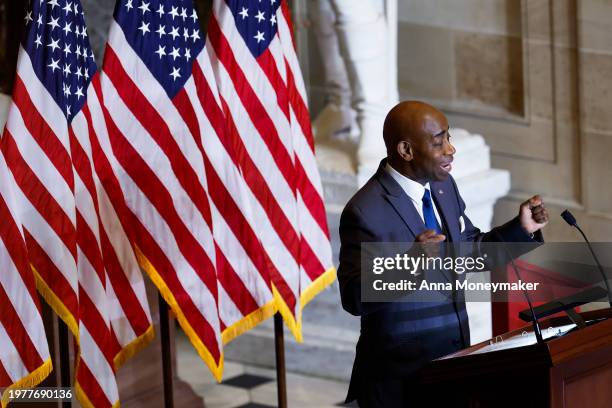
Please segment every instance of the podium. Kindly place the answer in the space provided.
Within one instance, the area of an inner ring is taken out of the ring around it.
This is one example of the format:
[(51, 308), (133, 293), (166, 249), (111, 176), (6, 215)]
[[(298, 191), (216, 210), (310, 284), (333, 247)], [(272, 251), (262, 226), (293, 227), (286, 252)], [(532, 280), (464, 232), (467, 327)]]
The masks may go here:
[[(427, 397), (428, 406), (442, 406), (438, 396), (444, 397), (445, 407), (451, 399), (452, 406), (473, 408), (536, 407), (572, 408), (576, 407), (603, 408), (612, 407), (612, 308), (591, 312), (581, 313), (584, 319), (592, 322), (588, 327), (571, 331), (562, 336), (549, 338), (545, 343), (515, 346), (522, 336), (533, 335), (530, 325), (433, 361), (423, 369), (419, 384)], [(571, 323), (567, 318), (551, 318), (540, 322), (543, 332)]]

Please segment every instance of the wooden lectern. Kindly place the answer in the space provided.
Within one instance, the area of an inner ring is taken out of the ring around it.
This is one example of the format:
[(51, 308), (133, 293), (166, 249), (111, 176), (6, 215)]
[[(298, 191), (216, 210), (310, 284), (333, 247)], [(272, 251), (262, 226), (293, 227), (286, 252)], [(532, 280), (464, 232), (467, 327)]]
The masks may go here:
[[(428, 406), (436, 407), (436, 397), (442, 395), (448, 405), (448, 397), (452, 395), (453, 407), (495, 408), (514, 407), (537, 407), (572, 408), (576, 407), (603, 408), (612, 408), (612, 308), (580, 314), (588, 321), (593, 321), (589, 326), (572, 331), (560, 337), (551, 338), (544, 343), (511, 348), (500, 348), (494, 351), (482, 352), (485, 347), (491, 348), (492, 343), (499, 344), (523, 333), (532, 331), (530, 326), (509, 332), (491, 341), (483, 342), (432, 362), (423, 370), (421, 382), (427, 396)], [(552, 318), (539, 322), (543, 330), (571, 323), (566, 318)]]

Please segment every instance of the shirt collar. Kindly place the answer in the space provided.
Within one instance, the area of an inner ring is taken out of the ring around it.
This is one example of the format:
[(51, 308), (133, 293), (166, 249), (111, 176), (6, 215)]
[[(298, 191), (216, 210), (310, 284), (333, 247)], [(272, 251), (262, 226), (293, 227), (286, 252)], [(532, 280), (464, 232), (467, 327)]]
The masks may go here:
[(430, 189), (429, 183), (423, 186), (423, 185), (403, 175), (396, 170), (388, 163), (386, 163), (385, 170), (401, 187), (406, 194), (415, 202), (422, 205), (422, 200), (426, 189)]

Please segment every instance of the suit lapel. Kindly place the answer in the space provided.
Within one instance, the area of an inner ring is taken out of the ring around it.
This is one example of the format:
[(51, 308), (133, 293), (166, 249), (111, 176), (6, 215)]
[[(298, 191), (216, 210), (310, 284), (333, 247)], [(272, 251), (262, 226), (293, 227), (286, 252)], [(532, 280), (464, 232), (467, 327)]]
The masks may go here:
[(401, 197), (393, 196), (388, 194), (384, 196), (394, 208), (415, 237), (425, 230), (425, 226), (411, 200), (407, 196)]
[(421, 218), (413, 204), (411, 199), (409, 198), (401, 187), (385, 169), (386, 163), (386, 159), (381, 162), (376, 177), (387, 193), (382, 195), (392, 206), (408, 228), (415, 237), (425, 230), (425, 226)]

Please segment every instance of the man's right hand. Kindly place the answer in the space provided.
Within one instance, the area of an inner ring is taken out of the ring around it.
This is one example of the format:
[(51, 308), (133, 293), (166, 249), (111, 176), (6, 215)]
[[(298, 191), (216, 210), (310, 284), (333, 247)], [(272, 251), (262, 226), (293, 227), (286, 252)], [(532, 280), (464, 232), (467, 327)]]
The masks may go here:
[(432, 257), (439, 256), (440, 250), (440, 245), (437, 244), (446, 240), (446, 236), (442, 234), (438, 234), (433, 230), (426, 230), (420, 234), (415, 237), (415, 242), (422, 245), (423, 250), (428, 257)]
[(434, 230), (426, 230), (420, 234), (416, 236), (415, 241), (416, 242), (422, 243), (433, 242), (441, 242), (445, 240), (446, 239), (445, 235), (441, 234), (437, 234)]

